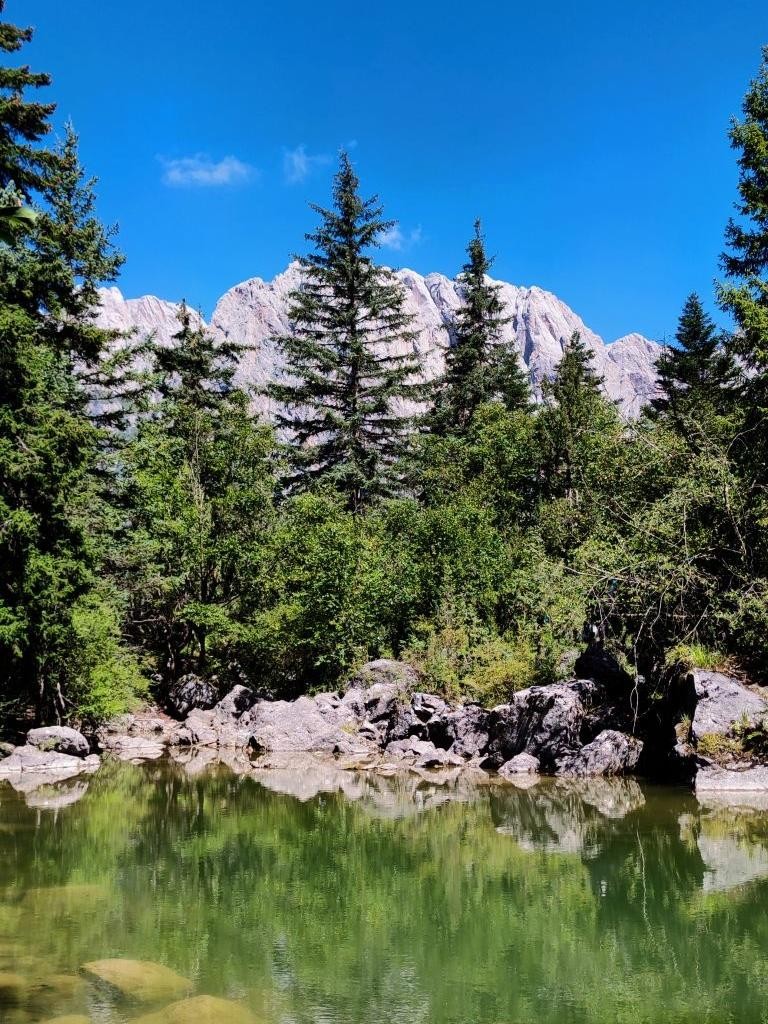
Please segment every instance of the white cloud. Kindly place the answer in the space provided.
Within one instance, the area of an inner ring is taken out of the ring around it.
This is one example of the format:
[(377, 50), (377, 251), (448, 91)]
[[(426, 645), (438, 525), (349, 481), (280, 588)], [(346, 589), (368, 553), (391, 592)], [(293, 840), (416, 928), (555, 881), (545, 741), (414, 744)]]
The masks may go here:
[(405, 233), (397, 223), (390, 228), (383, 232), (379, 240), (382, 247), (397, 251), (403, 251), (419, 244), (422, 239), (422, 229), (420, 225)]
[(221, 187), (243, 182), (256, 175), (255, 169), (246, 163), (231, 155), (216, 161), (203, 154), (197, 154), (193, 156), (173, 159), (160, 158), (164, 167), (163, 182), (170, 187)]
[(291, 150), (285, 150), (283, 161), (284, 180), (289, 184), (297, 184), (306, 180), (315, 168), (328, 164), (330, 160), (329, 155), (321, 154), (311, 155), (306, 152), (306, 147), (302, 144)]

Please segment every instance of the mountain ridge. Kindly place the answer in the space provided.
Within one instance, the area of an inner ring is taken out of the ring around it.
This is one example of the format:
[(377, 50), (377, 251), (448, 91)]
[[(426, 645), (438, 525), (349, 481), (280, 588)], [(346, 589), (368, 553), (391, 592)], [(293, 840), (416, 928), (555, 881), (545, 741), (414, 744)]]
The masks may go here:
[[(538, 286), (519, 286), (496, 280), (510, 320), (500, 339), (514, 344), (522, 365), (527, 369), (535, 397), (540, 398), (542, 381), (553, 374), (569, 336), (577, 330), (594, 355), (595, 368), (605, 378), (605, 391), (627, 418), (635, 417), (656, 392), (655, 364), (662, 346), (633, 331), (608, 344), (556, 295)], [(214, 337), (232, 337), (249, 346), (238, 367), (237, 382), (258, 389), (280, 376), (285, 370), (280, 352), (272, 339), (291, 330), (287, 314), (289, 293), (300, 283), (300, 267), (294, 262), (270, 281), (255, 276), (238, 283), (221, 295), (207, 325)], [(422, 379), (430, 381), (442, 372), (452, 320), (462, 301), (460, 282), (438, 273), (423, 275), (407, 267), (394, 271), (405, 291), (405, 307), (413, 316), (417, 335), (410, 349), (420, 365)], [(178, 304), (152, 295), (127, 300), (117, 286), (100, 291), (99, 322), (106, 327), (156, 334), (159, 344), (168, 344), (178, 328), (176, 318)], [(269, 417), (275, 410), (262, 393), (253, 398), (256, 410)]]

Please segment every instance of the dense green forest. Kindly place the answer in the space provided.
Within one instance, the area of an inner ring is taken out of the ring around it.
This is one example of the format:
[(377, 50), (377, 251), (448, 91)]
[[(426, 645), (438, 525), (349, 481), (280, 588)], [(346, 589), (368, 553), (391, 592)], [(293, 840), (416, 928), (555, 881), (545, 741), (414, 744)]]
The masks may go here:
[(118, 275), (122, 257), (95, 211), (94, 183), (80, 165), (74, 128), (50, 146), (55, 106), (47, 101), (48, 77), (19, 63), (29, 30), (2, 23), (0, 49), (10, 58), (0, 70), (0, 707), (6, 715), (32, 708), (39, 719), (99, 719), (191, 671), (219, 679), (222, 688), (243, 680), (278, 696), (332, 686), (359, 661), (386, 654), (412, 659), (435, 689), (495, 702), (519, 687), (569, 674), (586, 625), (648, 690), (657, 687), (673, 664), (730, 662), (758, 678), (768, 670), (768, 130), (768, 47), (729, 136), (740, 167), (736, 217), (728, 225), (716, 300), (734, 330), (718, 330), (695, 294), (684, 300), (675, 342), (662, 351), (659, 396), (638, 420), (627, 423), (605, 397), (587, 348), (575, 334), (537, 404), (514, 353), (499, 341), (505, 319), (479, 222), (470, 239), (462, 275), (466, 302), (456, 318), (444, 378), (425, 392), (404, 350), (413, 330), (397, 280), (374, 256), (388, 222), (377, 199), (364, 199), (353, 165), (342, 153), (329, 208), (312, 207), (302, 287), (292, 296), (292, 334), (277, 340), (293, 373), (269, 389), (282, 411), (276, 425), (259, 421), (233, 374), (243, 346), (213, 344), (194, 313), (182, 305), (174, 348), (100, 328), (94, 317), (98, 287)]

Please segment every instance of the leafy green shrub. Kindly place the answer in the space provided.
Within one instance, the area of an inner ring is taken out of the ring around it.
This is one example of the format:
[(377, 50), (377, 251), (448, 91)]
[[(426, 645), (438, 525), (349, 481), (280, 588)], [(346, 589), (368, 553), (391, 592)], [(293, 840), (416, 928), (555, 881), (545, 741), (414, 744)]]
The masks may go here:
[(716, 761), (726, 761), (735, 756), (742, 754), (744, 750), (742, 742), (738, 737), (712, 733), (706, 733), (697, 740), (697, 751), (704, 756), (711, 758)]
[(71, 718), (99, 721), (128, 711), (147, 693), (148, 684), (133, 653), (121, 643), (119, 616), (115, 609), (97, 594), (91, 594), (76, 603), (72, 615), (72, 632), (70, 652), (65, 670), (70, 680)]

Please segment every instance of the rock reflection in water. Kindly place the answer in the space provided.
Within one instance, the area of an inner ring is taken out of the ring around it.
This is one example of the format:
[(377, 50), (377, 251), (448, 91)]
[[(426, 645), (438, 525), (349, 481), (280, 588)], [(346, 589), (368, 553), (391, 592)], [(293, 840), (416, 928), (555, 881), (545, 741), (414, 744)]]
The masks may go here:
[[(645, 787), (634, 780), (568, 780), (528, 777), (507, 782), (481, 772), (404, 770), (391, 765), (272, 753), (252, 762), (237, 753), (179, 750), (177, 762), (109, 763), (86, 783), (73, 780), (23, 795), (0, 785), (0, 971), (6, 978), (0, 1021), (32, 1024), (73, 1013), (93, 1024), (175, 1020), (177, 1013), (234, 1005), (263, 1024), (322, 1021), (345, 1024), (389, 1018), (408, 1024), (596, 1023), (639, 1024), (760, 1020), (768, 995), (768, 812), (699, 802), (688, 792)], [(82, 969), (95, 961), (155, 963), (190, 981), (190, 993), (166, 1005), (132, 1007), (98, 985)]]

